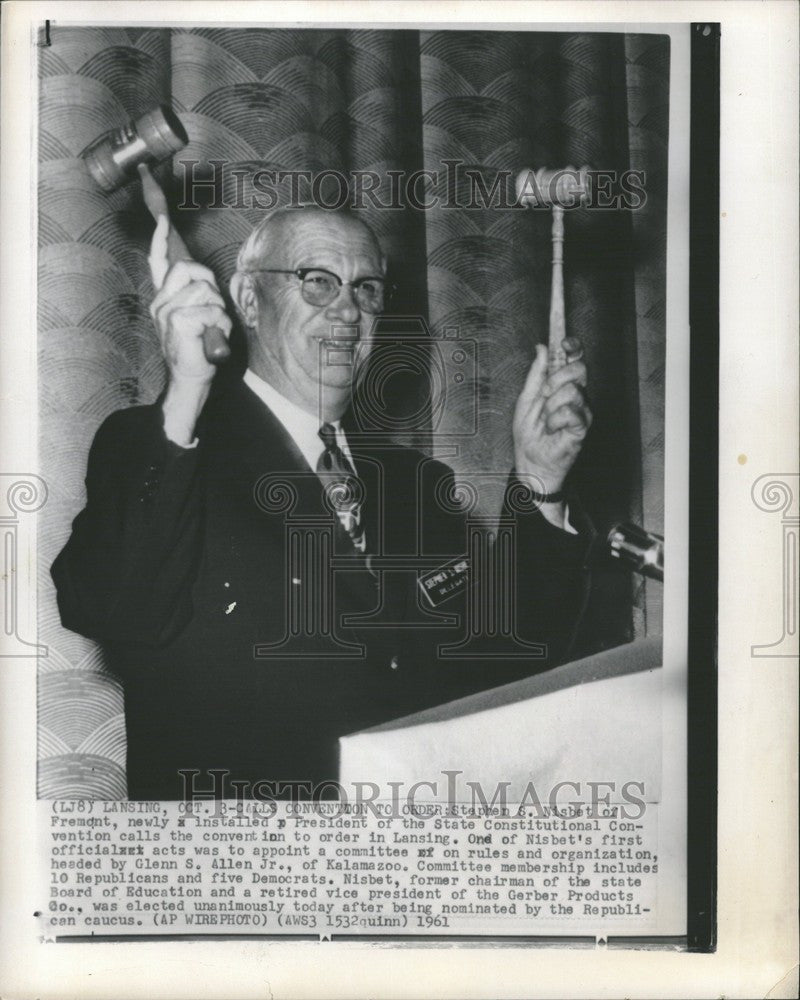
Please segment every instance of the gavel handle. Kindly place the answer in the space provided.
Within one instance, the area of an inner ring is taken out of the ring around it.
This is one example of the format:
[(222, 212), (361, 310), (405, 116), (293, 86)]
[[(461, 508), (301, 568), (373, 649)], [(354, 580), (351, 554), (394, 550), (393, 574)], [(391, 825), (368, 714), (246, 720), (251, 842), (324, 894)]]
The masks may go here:
[(204, 327), (202, 336), (204, 352), (206, 359), (212, 364), (218, 364), (227, 360), (230, 356), (230, 347), (225, 336), (220, 328), (216, 326)]
[(548, 373), (552, 374), (567, 363), (567, 357), (562, 344), (566, 336), (563, 273), (564, 221), (564, 206), (585, 205), (590, 204), (591, 192), (591, 181), (588, 165), (578, 169), (569, 166), (562, 169), (541, 168), (537, 171), (527, 168), (520, 172), (516, 181), (516, 190), (519, 203), (533, 207), (549, 206), (552, 211), (552, 270), (548, 346)]
[(563, 345), (566, 334), (563, 273), (564, 217), (564, 208), (554, 203), (552, 210), (552, 270), (548, 345), (548, 373), (552, 374), (566, 364), (567, 360)]
[[(167, 203), (163, 191), (150, 172), (146, 165), (140, 165), (139, 172), (142, 181), (144, 202), (156, 222), (161, 214), (169, 219)], [(216, 326), (204, 327), (202, 338), (205, 357), (209, 363), (217, 365), (225, 361), (230, 357), (230, 346), (221, 329)], [(166, 255), (169, 263), (173, 264), (180, 260), (193, 260), (191, 254), (170, 220)]]
[[(202, 337), (204, 352), (207, 361), (212, 364), (218, 364), (224, 362), (230, 357), (230, 348), (228, 342), (221, 329), (216, 326), (206, 326), (203, 331)], [(183, 240), (170, 222), (170, 227), (167, 239), (167, 255), (170, 265), (180, 260), (193, 260)]]

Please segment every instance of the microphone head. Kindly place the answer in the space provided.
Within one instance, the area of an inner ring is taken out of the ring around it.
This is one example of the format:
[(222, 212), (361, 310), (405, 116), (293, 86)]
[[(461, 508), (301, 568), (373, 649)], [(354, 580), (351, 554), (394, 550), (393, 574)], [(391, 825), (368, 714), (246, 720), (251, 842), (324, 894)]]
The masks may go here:
[(628, 523), (619, 523), (612, 527), (607, 536), (607, 543), (611, 556), (627, 564), (633, 569), (643, 575), (663, 582), (664, 560), (663, 541), (661, 537), (638, 526)]

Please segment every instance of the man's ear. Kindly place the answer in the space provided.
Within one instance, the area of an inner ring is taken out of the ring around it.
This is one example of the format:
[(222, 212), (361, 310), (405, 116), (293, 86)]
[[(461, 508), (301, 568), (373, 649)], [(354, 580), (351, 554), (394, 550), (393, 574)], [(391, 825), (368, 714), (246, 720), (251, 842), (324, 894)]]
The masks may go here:
[(253, 329), (257, 328), (258, 316), (258, 302), (252, 275), (237, 271), (232, 276), (229, 287), (232, 299), (241, 318), (246, 327)]

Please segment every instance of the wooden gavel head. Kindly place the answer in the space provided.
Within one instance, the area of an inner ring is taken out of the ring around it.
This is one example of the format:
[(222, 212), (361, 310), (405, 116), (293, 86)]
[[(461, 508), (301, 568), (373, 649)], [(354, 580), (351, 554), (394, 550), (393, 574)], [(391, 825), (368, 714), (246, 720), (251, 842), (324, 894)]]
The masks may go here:
[(107, 192), (115, 191), (137, 176), (136, 169), (140, 163), (158, 163), (184, 148), (188, 142), (188, 137), (181, 121), (169, 106), (161, 105), (142, 115), (138, 120), (130, 122), (101, 137), (87, 149), (83, 156), (90, 174), (101, 188)]
[(591, 184), (588, 167), (584, 166), (579, 169), (568, 167), (554, 169), (542, 168), (534, 172), (531, 168), (522, 169), (516, 180), (516, 195), (519, 203), (531, 207), (551, 207), (569, 208), (588, 204), (591, 193)]

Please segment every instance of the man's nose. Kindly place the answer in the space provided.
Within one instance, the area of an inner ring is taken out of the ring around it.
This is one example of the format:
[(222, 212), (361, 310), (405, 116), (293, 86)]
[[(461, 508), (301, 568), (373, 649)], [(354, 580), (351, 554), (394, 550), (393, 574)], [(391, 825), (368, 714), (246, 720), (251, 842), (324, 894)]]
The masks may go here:
[(352, 288), (349, 284), (342, 284), (336, 297), (326, 309), (326, 317), (331, 320), (347, 323), (355, 323), (360, 317), (360, 310)]

